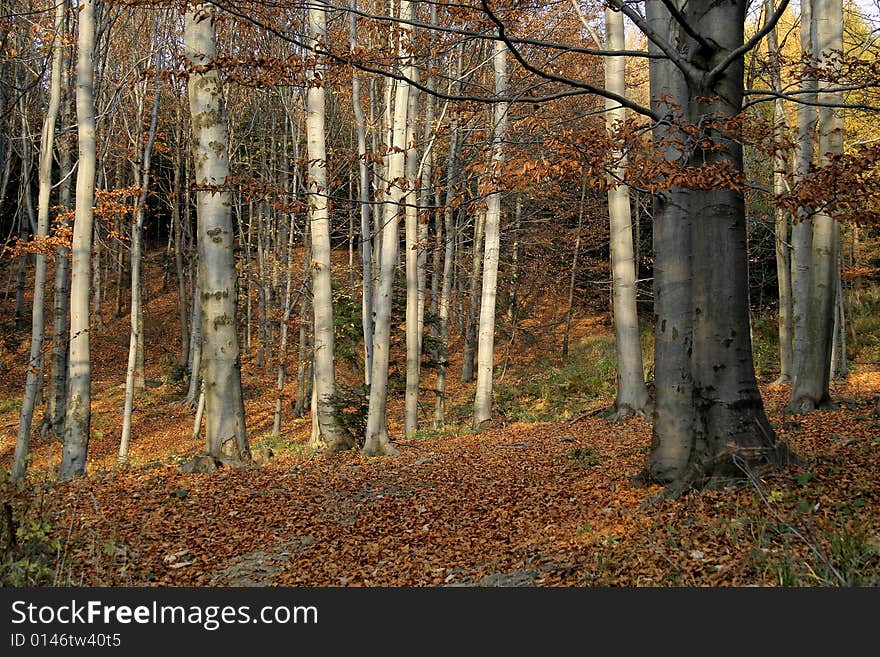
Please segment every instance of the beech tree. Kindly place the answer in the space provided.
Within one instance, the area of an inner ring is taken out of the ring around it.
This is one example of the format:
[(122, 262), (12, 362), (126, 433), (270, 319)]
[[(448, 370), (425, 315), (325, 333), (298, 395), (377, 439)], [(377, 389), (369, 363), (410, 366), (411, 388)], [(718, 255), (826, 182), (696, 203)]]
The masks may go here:
[(65, 479), (85, 474), (91, 423), (91, 395), (90, 296), (92, 240), (94, 214), (93, 210), (96, 168), (96, 155), (94, 81), (95, 16), (97, 0), (82, 0), (78, 14), (76, 105), (78, 149), (79, 153), (76, 183), (75, 214), (71, 252), (70, 333), (68, 386), (62, 459), (59, 477)]
[(186, 59), (190, 68), (188, 89), (191, 118), (198, 229), (200, 302), (202, 345), (201, 371), (204, 383), (207, 451), (213, 456), (226, 458), (235, 463), (250, 462), (250, 452), (245, 427), (238, 338), (236, 331), (236, 276), (233, 257), (234, 228), (230, 208), (231, 195), (226, 186), (229, 173), (227, 121), (222, 88), (217, 70), (212, 65), (216, 57), (216, 38), (213, 6), (205, 3), (187, 5), (185, 28)]
[(321, 442), (331, 451), (351, 447), (351, 440), (338, 426), (332, 400), (335, 388), (334, 346), (335, 342), (333, 314), (331, 274), (330, 220), (328, 210), (327, 158), (325, 143), (325, 84), (323, 60), (321, 52), (327, 42), (326, 12), (321, 2), (309, 6), (308, 16), (311, 42), (314, 52), (315, 63), (309, 74), (306, 95), (306, 127), (309, 165), (307, 182), (311, 239), (311, 257), (314, 333), (314, 390), (313, 419), (317, 419), (318, 437), (313, 436), (313, 442)]
[[(648, 393), (644, 380), (638, 312), (629, 187), (623, 181), (626, 169), (626, 154), (618, 150), (613, 156), (617, 161), (617, 166), (609, 175), (608, 206), (610, 225), (610, 247), (612, 266), (613, 307), (618, 363), (618, 377), (617, 396), (612, 418), (619, 419), (634, 414), (644, 414), (648, 403)], [(625, 57), (613, 55), (605, 58), (605, 85), (607, 90), (622, 96), (626, 96)], [(623, 14), (607, 7), (605, 13), (606, 47), (611, 52), (625, 50), (625, 39)], [(606, 99), (606, 126), (610, 133), (622, 127), (626, 118), (626, 110), (611, 99)]]

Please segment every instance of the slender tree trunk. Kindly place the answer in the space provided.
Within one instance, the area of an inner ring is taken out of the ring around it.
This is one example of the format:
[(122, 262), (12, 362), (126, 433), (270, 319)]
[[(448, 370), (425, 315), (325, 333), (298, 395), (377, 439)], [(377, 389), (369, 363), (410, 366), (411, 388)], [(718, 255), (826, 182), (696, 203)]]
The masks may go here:
[[(780, 208), (775, 208), (775, 244), (778, 296), (778, 326), (780, 361), (780, 374), (774, 385), (789, 383), (792, 379), (793, 368), (792, 363), (793, 347), (791, 257), (789, 245), (789, 229), (790, 217), (788, 212)], [(784, 151), (785, 125), (784, 101), (780, 98), (774, 102), (774, 147), (773, 170), (774, 196), (781, 197), (787, 190), (786, 179), (787, 159)], [(767, 37), (767, 43), (770, 60), (770, 72), (773, 89), (782, 92), (780, 53), (776, 28), (774, 25)], [(765, 0), (765, 20), (769, 20), (775, 12), (775, 0)]]
[[(46, 412), (42, 430), (53, 433), (56, 438), (62, 439), (67, 389), (70, 283), (70, 249), (65, 246), (59, 246), (55, 255), (52, 343), (50, 358), (51, 362), (51, 372)], [(64, 139), (60, 147), (60, 174), (62, 178), (59, 195), (59, 204), (65, 213), (71, 207), (71, 181), (69, 175), (72, 171), (72, 160), (69, 139)]]
[[(792, 378), (797, 380), (799, 364), (805, 356), (810, 340), (806, 324), (810, 291), (810, 273), (812, 242), (812, 213), (806, 208), (800, 208), (791, 230), (792, 327), (793, 331)], [(813, 161), (814, 135), (817, 118), (817, 108), (810, 104), (816, 101), (816, 80), (809, 75), (802, 81), (804, 103), (797, 105), (797, 145), (793, 169), (796, 183), (803, 179)], [(812, 60), (816, 56), (815, 47), (813, 11), (814, 0), (801, 0), (800, 35), (801, 56)]]
[[(629, 187), (622, 183), (626, 169), (626, 154), (617, 149), (614, 154), (617, 164), (613, 175), (609, 175), (608, 203), (610, 224), (610, 246), (612, 265), (613, 308), (618, 364), (618, 389), (612, 418), (618, 420), (631, 415), (644, 415), (648, 402), (648, 394), (644, 379), (638, 312)], [(625, 47), (623, 14), (606, 7), (606, 48), (612, 51), (623, 51)], [(606, 89), (622, 96), (626, 96), (625, 71), (625, 57), (606, 57), (605, 66)], [(626, 110), (614, 101), (606, 100), (606, 128), (611, 134), (626, 121)]]
[[(469, 278), (467, 316), (465, 320), (464, 343), (462, 358), (461, 382), (466, 383), (472, 381), (474, 377), (474, 366), (477, 336), (477, 325), (480, 305), (483, 259), (484, 261), (484, 242), (486, 219), (486, 211), (478, 210), (474, 219), (474, 233), (472, 255), (472, 266)], [(490, 157), (490, 168), (492, 161)]]
[[(835, 220), (823, 210), (813, 215), (809, 299), (805, 328), (809, 341), (805, 350), (798, 355), (797, 377), (793, 386), (790, 410), (801, 413), (831, 406), (829, 387), (836, 284), (836, 272), (838, 268), (839, 228)], [(824, 56), (843, 51), (843, 17), (841, 0), (815, 0), (816, 50)], [(843, 123), (841, 110), (824, 106), (819, 108), (819, 166), (829, 166), (834, 157), (843, 152)], [(819, 99), (827, 103), (840, 105), (843, 96), (838, 91), (826, 92), (819, 91)], [(826, 60), (825, 65), (835, 66)]]
[[(509, 103), (497, 102), (494, 107), (492, 150), (493, 154), (491, 170), (493, 191), (488, 195), (487, 202), (482, 292), (478, 338), (477, 371), (477, 383), (475, 396), (473, 425), (477, 429), (485, 422), (491, 419), (494, 360), (494, 344), (497, 279), (500, 249), (501, 211), (501, 193), (494, 178), (499, 175), (505, 159), (504, 146), (506, 138)], [(507, 95), (507, 46), (500, 40), (494, 42), (493, 64), (496, 96), (503, 97)]]
[(186, 405), (192, 406), (196, 404), (200, 388), (202, 356), (202, 324), (200, 308), (200, 280), (197, 279), (192, 299), (191, 315), (192, 319), (192, 329), (190, 335), (189, 358), (189, 374), (188, 392), (183, 402)]
[(186, 58), (193, 68), (189, 78), (189, 89), (197, 206), (202, 343), (202, 373), (205, 391), (206, 439), (209, 453), (216, 457), (224, 456), (236, 463), (251, 461), (245, 426), (244, 407), (241, 383), (240, 356), (236, 327), (236, 274), (234, 265), (233, 242), (234, 229), (230, 205), (231, 195), (226, 186), (229, 171), (227, 119), (221, 84), (217, 70), (210, 67), (216, 56), (216, 38), (212, 6), (204, 2), (187, 6), (185, 29)]
[[(446, 194), (443, 212), (444, 255), (442, 273), (442, 281), (437, 299), (437, 320), (439, 343), (437, 358), (437, 372), (435, 384), (436, 398), (433, 424), (434, 428), (440, 428), (445, 422), (446, 391), (449, 350), (449, 314), (453, 283), (457, 238), (455, 211), (453, 207), (457, 176), (457, 163), (459, 143), (459, 112), (454, 109), (449, 130), (449, 147), (446, 165)], [(454, 76), (453, 90), (456, 94), (460, 88), (458, 77), (461, 70), (462, 49), (460, 44), (457, 49), (457, 60)]]
[(569, 355), (571, 326), (573, 317), (574, 295), (582, 235), (582, 231), (585, 207), (585, 198), (587, 186), (586, 176), (584, 175), (582, 181), (580, 198), (578, 208), (578, 222), (568, 286), (567, 303), (565, 318), (561, 356), (563, 360), (567, 359)]
[[(138, 347), (143, 345), (143, 333), (141, 285), (142, 247), (142, 236), (146, 202), (149, 189), (152, 151), (155, 141), (158, 122), (159, 101), (161, 92), (161, 81), (157, 80), (154, 96), (149, 133), (143, 152), (142, 169), (139, 175), (141, 188), (135, 210), (135, 219), (132, 226), (131, 245), (131, 328), (128, 361), (126, 373), (123, 422), (119, 453), (119, 462), (127, 461), (130, 444), (133, 403), (136, 390), (136, 371), (138, 367)], [(140, 377), (143, 382), (144, 374), (141, 364)]]
[[(42, 375), (43, 365), (42, 349), (45, 335), (45, 295), (47, 271), (45, 244), (40, 244), (40, 250), (36, 256), (30, 352), (17, 440), (13, 459), (12, 478), (17, 484), (25, 480), (34, 408)], [(63, 59), (63, 41), (66, 12), (66, 2), (57, 2), (54, 19), (53, 52), (49, 103), (42, 130), (38, 180), (39, 184), (36, 240), (44, 240), (48, 234), (50, 219), (50, 197), (52, 186), (52, 167), (54, 147), (55, 126), (61, 100), (61, 86)]]
[(69, 368), (67, 402), (62, 459), (59, 475), (62, 480), (85, 474), (91, 417), (91, 367), (89, 307), (91, 244), (93, 229), (93, 214), (96, 161), (94, 85), (95, 14), (98, 3), (94, 0), (82, 0), (79, 7), (78, 20), (78, 54), (76, 96), (79, 161), (77, 171), (75, 217), (72, 242)]
[(293, 413), (295, 417), (301, 417), (305, 414), (307, 402), (311, 396), (310, 386), (313, 379), (309, 371), (311, 359), (309, 352), (309, 326), (315, 325), (311, 319), (309, 302), (311, 286), (309, 284), (311, 277), (311, 262), (310, 231), (308, 223), (306, 227), (303, 270), (304, 279), (307, 288), (300, 301), (299, 330), (297, 370), (297, 385)]
[(286, 378), (288, 326), (290, 320), (292, 305), (292, 287), (294, 263), (293, 256), (293, 239), (294, 235), (293, 218), (291, 214), (286, 257), (286, 277), (282, 321), (280, 331), (279, 362), (276, 386), (277, 394), (275, 412), (273, 420), (273, 436), (280, 436), (283, 402), (283, 392)]
[(181, 208), (183, 178), (185, 158), (182, 154), (184, 148), (182, 135), (183, 131), (181, 105), (176, 103), (177, 126), (176, 151), (173, 157), (173, 185), (172, 216), (175, 250), (175, 269), (178, 286), (178, 300), (180, 331), (180, 351), (178, 361), (179, 367), (185, 367), (189, 359), (189, 329), (188, 331), (186, 280), (184, 261), (185, 249), (184, 233), (182, 225)]
[[(373, 351), (374, 357), (369, 397), (367, 425), (363, 453), (367, 455), (395, 455), (399, 452), (389, 442), (386, 423), (388, 374), (391, 327), (391, 310), (394, 280), (399, 248), (399, 220), (406, 194), (400, 181), (405, 180), (405, 157), (409, 146), (406, 142), (409, 84), (398, 79), (395, 92), (392, 127), (391, 152), (387, 155), (386, 178), (389, 182), (383, 216), (378, 292), (374, 300), (375, 318), (374, 346)], [(400, 0), (399, 7), (400, 29), (398, 55), (401, 60), (408, 60), (411, 56), (408, 49), (411, 39), (411, 29), (407, 22), (413, 18), (413, 4), (407, 0)], [(414, 68), (410, 58), (403, 73), (408, 79), (412, 79)]]
[[(328, 194), (325, 119), (325, 63), (321, 54), (316, 54), (314, 68), (307, 72), (309, 82), (306, 100), (306, 126), (309, 164), (307, 182), (312, 258), (312, 281), (314, 328), (314, 382), (316, 398), (316, 419), (320, 435), (318, 439), (329, 452), (351, 448), (351, 437), (344, 432), (337, 421), (333, 401), (335, 393), (335, 376), (334, 357), (335, 347), (331, 276), (330, 220), (327, 199)], [(310, 44), (320, 49), (327, 38), (326, 13), (322, 5), (312, 5), (309, 9)]]
[[(359, 183), (360, 247), (362, 270), (362, 318), (364, 345), (364, 383), (369, 388), (373, 360), (372, 303), (373, 276), (372, 271), (372, 245), (370, 199), (370, 177), (367, 162), (366, 135), (365, 118), (361, 98), (361, 81), (357, 69), (352, 68), (352, 102), (357, 134)], [(357, 48), (357, 18), (353, 10), (349, 15), (349, 33), (351, 50)], [(350, 8), (357, 10), (357, 0), (350, 0)]]
[(418, 185), (419, 154), (414, 145), (416, 117), (418, 110), (418, 89), (411, 88), (408, 95), (406, 142), (405, 172), (407, 188), (406, 205), (404, 209), (405, 219), (406, 329), (406, 371), (404, 425), (404, 435), (411, 436), (418, 430), (418, 395), (420, 376), (420, 362), (421, 352), (419, 288), (420, 282), (419, 264), (420, 256), (418, 202), (420, 197), (415, 191)]

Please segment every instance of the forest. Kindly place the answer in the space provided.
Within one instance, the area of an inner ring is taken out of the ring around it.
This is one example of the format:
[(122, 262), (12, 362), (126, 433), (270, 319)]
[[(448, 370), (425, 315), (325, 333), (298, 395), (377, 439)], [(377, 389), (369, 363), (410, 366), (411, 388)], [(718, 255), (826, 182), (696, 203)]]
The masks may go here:
[(0, 553), (2, 587), (772, 587), (880, 586), (880, 49), (880, 6), (871, 0), (427, 0), (216, 0), (0, 0)]

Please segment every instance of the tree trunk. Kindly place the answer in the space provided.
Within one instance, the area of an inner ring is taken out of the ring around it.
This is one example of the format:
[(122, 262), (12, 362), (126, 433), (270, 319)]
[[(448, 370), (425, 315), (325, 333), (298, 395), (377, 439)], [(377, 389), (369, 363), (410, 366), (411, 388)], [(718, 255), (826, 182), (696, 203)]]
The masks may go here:
[[(690, 362), (693, 335), (692, 316), (692, 279), (690, 209), (689, 191), (674, 186), (655, 195), (653, 205), (655, 381), (656, 396), (652, 432), (652, 444), (648, 467), (650, 478), (664, 484), (684, 477), (690, 457), (692, 432), (694, 424), (693, 385)], [(669, 117), (673, 126), (684, 119), (682, 110), (687, 102), (687, 86), (683, 74), (668, 60), (652, 59), (649, 68), (652, 108), (660, 115)], [(653, 29), (669, 42), (678, 40), (683, 47), (692, 45), (660, 0), (649, 0), (646, 4), (647, 17)], [(684, 154), (673, 146), (681, 136), (673, 127), (658, 123), (654, 129), (654, 140), (663, 151), (663, 158), (673, 162), (680, 161)], [(653, 43), (648, 46), (652, 53), (659, 54), (659, 50)]]
[[(409, 84), (398, 79), (395, 92), (392, 127), (391, 152), (387, 155), (386, 178), (389, 182), (383, 206), (383, 216), (378, 291), (374, 300), (375, 322), (373, 357), (373, 366), (369, 396), (367, 425), (363, 453), (367, 455), (397, 455), (397, 451), (390, 443), (386, 426), (387, 392), (391, 326), (391, 310), (394, 280), (399, 248), (399, 220), (406, 197), (402, 182), (405, 178), (405, 158), (409, 146), (406, 142)], [(408, 79), (412, 79), (414, 69), (409, 51), (411, 29), (407, 23), (413, 17), (413, 4), (407, 0), (400, 0), (399, 6), (400, 30), (398, 48), (398, 57), (408, 62), (403, 73)]]
[[(334, 351), (335, 347), (331, 276), (330, 220), (327, 199), (328, 194), (325, 119), (325, 78), (326, 66), (322, 56), (316, 54), (314, 68), (307, 72), (308, 86), (306, 101), (306, 125), (309, 167), (306, 187), (308, 191), (312, 258), (311, 262), (314, 327), (314, 380), (319, 440), (328, 451), (332, 452), (350, 448), (353, 442), (338, 424), (333, 403), (335, 387)], [(310, 43), (317, 47), (323, 45), (327, 37), (325, 10), (319, 5), (309, 7)]]
[[(42, 350), (45, 334), (45, 295), (47, 271), (45, 244), (39, 244), (40, 250), (36, 256), (30, 352), (28, 367), (12, 470), (12, 478), (17, 484), (25, 480), (34, 408), (43, 370), (43, 359)], [(64, 46), (63, 41), (66, 12), (66, 2), (58, 2), (55, 9), (53, 43), (53, 52), (49, 103), (42, 130), (38, 179), (39, 184), (36, 240), (44, 240), (48, 234), (50, 219), (50, 197), (52, 186), (51, 180), (54, 147), (55, 127), (61, 100), (61, 84)]]
[(68, 388), (62, 459), (59, 475), (62, 480), (85, 474), (91, 417), (91, 370), (89, 306), (91, 246), (93, 230), (93, 214), (96, 161), (94, 83), (95, 15), (98, 3), (94, 0), (81, 0), (78, 16), (78, 53), (76, 97), (79, 160), (77, 172), (75, 214), (72, 243), (69, 363)]
[[(626, 172), (626, 154), (618, 149), (614, 154), (617, 164), (609, 179), (608, 202), (610, 225), (610, 245), (612, 268), (613, 310), (618, 361), (618, 389), (612, 419), (618, 420), (634, 414), (644, 415), (649, 398), (644, 378), (639, 327), (629, 187), (622, 182)], [(622, 13), (606, 7), (606, 49), (620, 52), (626, 48)], [(626, 95), (625, 74), (625, 57), (606, 57), (605, 64), (606, 89), (622, 96)], [(606, 128), (610, 135), (626, 121), (626, 110), (614, 101), (606, 99)]]
[[(794, 384), (789, 409), (795, 412), (808, 413), (819, 408), (831, 407), (829, 387), (836, 284), (836, 272), (838, 268), (839, 228), (835, 220), (824, 210), (813, 215), (809, 299), (805, 328), (808, 343), (798, 356), (797, 377)], [(816, 0), (814, 4), (814, 22), (816, 29), (816, 49), (824, 57), (843, 49), (843, 17), (841, 0)], [(819, 107), (819, 167), (830, 165), (834, 156), (843, 153), (843, 124), (841, 110), (830, 107)], [(820, 92), (818, 96), (821, 101), (839, 105), (843, 100), (840, 92)], [(825, 61), (825, 66), (840, 66)]]
[[(465, 320), (464, 341), (462, 360), (461, 382), (466, 383), (472, 381), (474, 377), (474, 371), (477, 335), (477, 326), (479, 314), (484, 253), (484, 242), (486, 223), (486, 210), (478, 210), (474, 219), (474, 235), (471, 261), (472, 265), (468, 283), (468, 296), (467, 315)], [(493, 161), (490, 157), (489, 165), (490, 169)]]
[[(46, 412), (43, 422), (43, 431), (52, 433), (56, 438), (61, 439), (63, 435), (64, 418), (67, 390), (69, 319), (70, 283), (70, 249), (65, 246), (59, 246), (54, 258), (55, 266), (53, 304), (53, 321), (51, 355), (51, 371)], [(69, 140), (65, 138), (60, 146), (60, 174), (62, 178), (59, 195), (59, 204), (65, 213), (71, 205), (71, 183), (69, 175), (72, 171), (72, 160)]]
[[(780, 362), (780, 374), (774, 386), (792, 381), (793, 333), (792, 319), (791, 258), (789, 246), (789, 213), (781, 208), (775, 208), (775, 245), (778, 297), (778, 327)], [(773, 134), (774, 143), (773, 176), (774, 197), (779, 198), (787, 191), (786, 179), (787, 159), (784, 152), (785, 126), (784, 101), (780, 97), (774, 101)], [(778, 92), (782, 91), (780, 54), (776, 27), (774, 25), (767, 37), (767, 44), (770, 61), (770, 75), (773, 89)], [(769, 20), (775, 12), (775, 0), (765, 0), (765, 20)]]
[(418, 89), (412, 88), (408, 92), (407, 127), (405, 142), (408, 149), (405, 158), (405, 173), (407, 184), (407, 193), (405, 197), (405, 255), (406, 301), (405, 319), (406, 325), (406, 373), (404, 415), (404, 436), (412, 436), (418, 430), (418, 392), (419, 388), (421, 347), (420, 337), (420, 305), (419, 301), (420, 273), (419, 210), (418, 206), (419, 196), (416, 192), (418, 184), (419, 153), (414, 145), (416, 117), (418, 110)]
[[(784, 445), (778, 443), (765, 414), (755, 377), (749, 329), (747, 240), (744, 196), (738, 187), (714, 189), (690, 189), (690, 198), (693, 280), (693, 348), (691, 358), (694, 415), (688, 472), (680, 483), (692, 484), (721, 483), (731, 476), (742, 476), (742, 468), (764, 464), (779, 465), (787, 455)], [(741, 174), (743, 167), (740, 136), (730, 130), (705, 121), (709, 116), (721, 126), (741, 110), (743, 89), (743, 60), (741, 54), (713, 78), (706, 75), (702, 55), (696, 51), (689, 61), (698, 69), (688, 80), (687, 116), (689, 124), (703, 126), (700, 138), (691, 148), (689, 166), (714, 165)], [(719, 5), (710, 0), (689, 3), (686, 16), (715, 51), (709, 63), (743, 45), (745, 0)]]
[[(810, 273), (812, 242), (812, 212), (806, 208), (800, 208), (793, 224), (791, 234), (792, 325), (793, 336), (791, 377), (796, 381), (800, 362), (806, 355), (810, 339), (806, 325), (810, 291)], [(813, 134), (816, 126), (817, 110), (811, 103), (815, 102), (816, 79), (808, 75), (802, 82), (804, 103), (797, 105), (797, 148), (794, 154), (794, 172), (795, 182), (802, 180), (807, 173), (813, 161)], [(816, 57), (814, 32), (815, 28), (812, 9), (814, 0), (801, 0), (800, 33), (801, 57), (812, 60)]]
[(233, 250), (234, 229), (230, 205), (231, 194), (225, 185), (229, 174), (227, 121), (221, 83), (217, 70), (211, 67), (216, 56), (216, 38), (212, 7), (204, 2), (187, 6), (185, 29), (185, 47), (187, 60), (193, 68), (189, 78), (189, 90), (197, 207), (202, 345), (202, 375), (205, 389), (206, 441), (209, 453), (216, 457), (225, 457), (239, 463), (251, 461), (245, 426), (238, 339), (236, 332), (236, 275)]
[[(372, 247), (370, 197), (370, 178), (367, 160), (365, 118), (361, 98), (361, 81), (357, 69), (352, 68), (352, 101), (357, 137), (359, 182), (360, 251), (362, 270), (362, 318), (364, 345), (364, 383), (369, 388), (372, 365), (372, 283)], [(353, 51), (357, 46), (357, 17), (352, 11), (349, 15), (349, 29), (350, 45)], [(357, 0), (350, 0), (350, 6), (354, 11), (357, 7)]]
[[(509, 102), (497, 102), (494, 106), (491, 177), (493, 190), (487, 199), (485, 234), (485, 251), (478, 337), (477, 372), (473, 425), (477, 429), (485, 422), (491, 419), (494, 360), (494, 342), (497, 287), (497, 276), (500, 248), (501, 212), (501, 194), (495, 176), (500, 175), (505, 157), (504, 150), (507, 128)], [(507, 96), (507, 46), (500, 40), (494, 42), (493, 59), (496, 97)]]
[(140, 365), (140, 376), (136, 378), (139, 344), (142, 352), (143, 336), (141, 281), (142, 251), (142, 236), (146, 202), (149, 189), (152, 151), (155, 141), (158, 122), (159, 101), (162, 85), (158, 78), (155, 90), (148, 138), (143, 150), (142, 169), (139, 175), (141, 188), (135, 210), (135, 219), (132, 226), (131, 243), (131, 290), (130, 339), (128, 361), (126, 373), (123, 421), (118, 461), (125, 462), (128, 457), (131, 435), (131, 423), (134, 397), (136, 390), (136, 379), (144, 380), (143, 364)]

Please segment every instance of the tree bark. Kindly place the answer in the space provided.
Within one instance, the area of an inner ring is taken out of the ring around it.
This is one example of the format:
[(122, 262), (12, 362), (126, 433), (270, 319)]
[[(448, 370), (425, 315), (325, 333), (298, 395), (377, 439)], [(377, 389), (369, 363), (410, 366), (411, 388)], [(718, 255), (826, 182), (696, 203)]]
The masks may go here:
[[(616, 167), (609, 177), (608, 203), (610, 224), (610, 245), (612, 268), (613, 310), (618, 361), (618, 389), (612, 419), (621, 419), (634, 414), (644, 415), (648, 400), (648, 394), (644, 379), (637, 305), (637, 295), (629, 188), (623, 181), (626, 169), (626, 154), (618, 149), (614, 154)], [(625, 71), (625, 57), (606, 57), (605, 66), (606, 89), (621, 96), (626, 96)], [(623, 14), (606, 7), (606, 49), (613, 51), (625, 50)], [(606, 128), (610, 135), (626, 121), (626, 109), (614, 101), (606, 99)]]
[[(473, 425), (477, 429), (485, 422), (491, 419), (494, 360), (494, 342), (497, 287), (497, 277), (500, 249), (501, 211), (501, 194), (496, 177), (500, 175), (505, 158), (504, 145), (506, 139), (509, 102), (497, 102), (494, 106), (491, 177), (493, 189), (487, 199), (485, 234), (485, 251), (478, 337), (477, 372)], [(507, 95), (507, 46), (499, 40), (494, 42), (493, 64), (496, 96), (503, 97)]]
[[(653, 204), (655, 385), (656, 393), (652, 432), (652, 443), (648, 466), (650, 478), (665, 484), (684, 477), (691, 452), (691, 443), (694, 421), (693, 386), (690, 359), (693, 337), (692, 310), (692, 293), (691, 220), (689, 191), (684, 188), (674, 186), (654, 196)], [(656, 124), (653, 139), (667, 161), (680, 162), (683, 156), (676, 143), (681, 136), (673, 126), (685, 120), (682, 108), (686, 108), (688, 90), (684, 76), (672, 62), (664, 59), (652, 59), (649, 66), (652, 108), (659, 114), (669, 118), (671, 126)], [(660, 0), (649, 0), (645, 6), (650, 26), (668, 42), (679, 41), (683, 48), (693, 46)], [(651, 42), (649, 49), (654, 54), (659, 54), (659, 48)]]
[[(809, 342), (798, 356), (797, 377), (793, 386), (789, 409), (795, 412), (804, 413), (832, 406), (829, 388), (836, 285), (836, 272), (838, 268), (839, 228), (835, 219), (824, 210), (813, 215), (809, 299), (805, 327)], [(841, 0), (814, 0), (816, 50), (824, 57), (843, 51), (843, 16)], [(830, 165), (833, 158), (843, 152), (843, 123), (841, 110), (824, 106), (819, 108), (819, 126), (818, 163), (820, 167)], [(838, 91), (825, 92), (820, 89), (817, 97), (824, 102), (839, 105), (842, 101), (842, 94)], [(824, 66), (840, 67), (832, 61), (824, 60)]]
[[(399, 249), (399, 221), (407, 195), (405, 187), (405, 159), (409, 146), (406, 142), (409, 84), (402, 80), (397, 80), (394, 98), (394, 115), (390, 126), (392, 130), (391, 151), (387, 156), (385, 175), (388, 182), (383, 210), (378, 292), (374, 300), (375, 322), (373, 355), (374, 359), (369, 396), (367, 425), (363, 453), (372, 456), (397, 454), (388, 437), (386, 420), (387, 404), (387, 390), (391, 325), (391, 309), (395, 271)], [(398, 17), (401, 21), (397, 52), (400, 59), (407, 62), (404, 68), (404, 75), (412, 80), (414, 69), (408, 49), (411, 41), (411, 28), (408, 24), (413, 14), (413, 4), (407, 0), (400, 0)]]
[(96, 162), (94, 83), (95, 15), (98, 2), (94, 0), (81, 0), (78, 16), (78, 53), (76, 97), (79, 160), (77, 172), (74, 228), (72, 241), (69, 366), (67, 402), (62, 459), (59, 475), (62, 480), (85, 474), (91, 419), (91, 367), (89, 305), (91, 248), (93, 229), (93, 214)]
[[(792, 379), (797, 380), (799, 364), (806, 354), (810, 340), (806, 324), (809, 305), (811, 252), (812, 248), (812, 212), (806, 208), (800, 208), (793, 222), (791, 234), (792, 325), (793, 334), (792, 357)], [(804, 103), (797, 105), (797, 146), (794, 156), (794, 177), (796, 183), (803, 179), (813, 161), (814, 135), (817, 118), (817, 108), (809, 103), (816, 102), (816, 80), (808, 74), (802, 83)], [(815, 26), (812, 11), (814, 0), (801, 0), (800, 33), (801, 57), (815, 62)]]
[(421, 313), (423, 309), (420, 305), (420, 269), (419, 212), (418, 203), (420, 196), (415, 193), (418, 186), (419, 153), (414, 143), (416, 118), (418, 111), (418, 90), (412, 87), (408, 94), (406, 145), (408, 149), (405, 158), (405, 172), (407, 188), (405, 211), (405, 255), (406, 301), (405, 319), (406, 327), (406, 373), (404, 411), (404, 436), (412, 436), (418, 430), (418, 394), (420, 377), (421, 337), (420, 333)]
[(251, 460), (245, 425), (238, 338), (236, 332), (236, 276), (233, 251), (234, 231), (227, 180), (229, 174), (228, 133), (225, 105), (219, 74), (212, 66), (216, 57), (216, 37), (212, 6), (204, 2), (187, 6), (185, 29), (185, 47), (187, 62), (191, 68), (188, 89), (191, 118), (198, 228), (201, 326), (202, 330), (202, 375), (205, 392), (206, 440), (209, 453), (216, 457), (224, 457), (238, 463), (247, 463)]
[(332, 452), (350, 448), (353, 444), (350, 436), (339, 426), (334, 409), (335, 381), (334, 355), (335, 347), (331, 276), (330, 221), (327, 198), (328, 194), (325, 119), (325, 80), (326, 66), (321, 51), (327, 38), (326, 13), (322, 5), (312, 5), (309, 9), (310, 42), (316, 50), (314, 67), (307, 72), (308, 85), (306, 104), (307, 157), (309, 162), (307, 183), (312, 254), (311, 259), (314, 327), (314, 377), (316, 417), (319, 434), (318, 440), (328, 451)]

